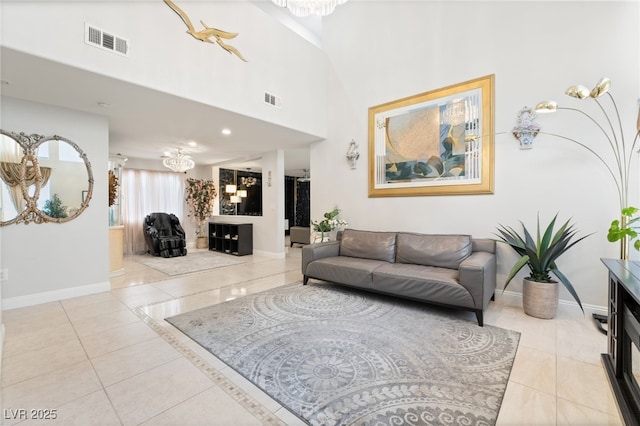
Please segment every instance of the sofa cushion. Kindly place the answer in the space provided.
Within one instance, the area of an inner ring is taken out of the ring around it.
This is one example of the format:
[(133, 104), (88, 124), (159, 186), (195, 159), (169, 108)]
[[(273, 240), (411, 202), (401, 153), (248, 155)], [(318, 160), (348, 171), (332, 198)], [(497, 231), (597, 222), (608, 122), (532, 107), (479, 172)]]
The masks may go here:
[(343, 233), (340, 242), (340, 256), (345, 256), (385, 261), (395, 263), (396, 253), (396, 233), (390, 232), (377, 232), (346, 229)]
[(372, 272), (377, 268), (387, 263), (382, 261), (376, 260), (356, 258), (344, 256), (336, 256), (315, 260), (309, 263), (305, 275), (310, 277), (320, 279), (331, 282), (344, 284), (367, 289), (372, 289)]
[(468, 257), (472, 251), (472, 245), (471, 236), (467, 235), (444, 235), (403, 233), (399, 233), (397, 237), (397, 252), (396, 261), (400, 263), (412, 264), (457, 269), (462, 261)]
[(373, 289), (377, 291), (436, 303), (471, 308), (475, 307), (471, 294), (458, 281), (458, 271), (454, 269), (398, 263), (393, 264), (385, 263), (373, 271)]

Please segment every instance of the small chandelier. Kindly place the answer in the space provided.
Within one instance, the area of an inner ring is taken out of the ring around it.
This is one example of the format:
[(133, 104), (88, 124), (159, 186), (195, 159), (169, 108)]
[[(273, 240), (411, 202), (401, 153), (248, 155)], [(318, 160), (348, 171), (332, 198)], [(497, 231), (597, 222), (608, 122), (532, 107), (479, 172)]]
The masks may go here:
[(272, 0), (276, 5), (288, 8), (293, 15), (298, 16), (303, 16), (314, 15), (325, 16), (330, 14), (335, 10), (336, 6), (344, 4), (347, 0)]
[(190, 169), (194, 168), (195, 164), (193, 160), (184, 156), (180, 148), (178, 148), (175, 156), (168, 157), (163, 160), (163, 165), (168, 168), (175, 172), (185, 172)]

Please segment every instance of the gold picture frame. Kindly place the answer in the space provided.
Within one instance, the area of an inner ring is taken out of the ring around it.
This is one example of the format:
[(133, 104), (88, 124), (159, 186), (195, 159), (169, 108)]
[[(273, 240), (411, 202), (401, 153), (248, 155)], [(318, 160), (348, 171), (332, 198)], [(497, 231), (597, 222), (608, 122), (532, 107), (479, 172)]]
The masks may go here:
[(368, 197), (492, 194), (494, 189), (494, 83), (495, 75), (491, 74), (483, 77), (390, 102), (369, 108), (369, 180)]

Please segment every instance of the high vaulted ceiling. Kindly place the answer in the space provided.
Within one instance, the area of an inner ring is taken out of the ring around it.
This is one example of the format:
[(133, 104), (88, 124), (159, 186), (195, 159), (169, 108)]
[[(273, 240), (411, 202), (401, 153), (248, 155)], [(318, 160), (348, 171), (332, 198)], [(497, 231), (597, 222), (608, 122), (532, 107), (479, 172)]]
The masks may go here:
[[(179, 147), (199, 165), (224, 163), (233, 160), (237, 162), (258, 157), (262, 153), (278, 149), (285, 149), (286, 156), (285, 165), (288, 170), (297, 171), (308, 167), (308, 144), (319, 139), (311, 135), (182, 98), (68, 66), (5, 48), (1, 48), (0, 76), (3, 82), (0, 88), (3, 95), (105, 116), (109, 119), (110, 152), (141, 159), (161, 159), (165, 151), (175, 151)], [(226, 136), (221, 133), (223, 128), (229, 128), (232, 133)], [(196, 147), (188, 145), (192, 141), (197, 141)]]

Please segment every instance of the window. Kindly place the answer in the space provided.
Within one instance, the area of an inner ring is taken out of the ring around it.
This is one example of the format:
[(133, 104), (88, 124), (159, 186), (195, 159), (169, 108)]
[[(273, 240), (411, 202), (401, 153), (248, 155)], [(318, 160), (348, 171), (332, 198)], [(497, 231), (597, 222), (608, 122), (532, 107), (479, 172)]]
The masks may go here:
[(149, 214), (155, 212), (174, 213), (179, 219), (182, 224), (184, 220), (184, 201), (185, 175), (166, 172), (124, 169), (122, 175), (121, 190), (123, 195), (122, 206), (125, 245), (124, 254), (143, 253), (147, 250), (143, 232), (144, 218)]

